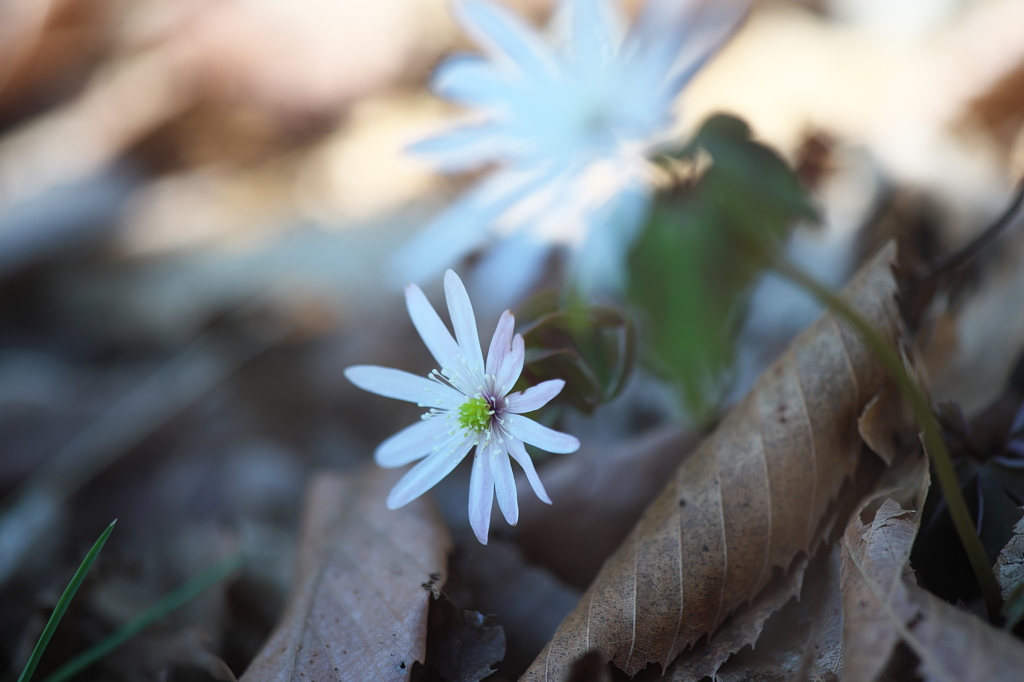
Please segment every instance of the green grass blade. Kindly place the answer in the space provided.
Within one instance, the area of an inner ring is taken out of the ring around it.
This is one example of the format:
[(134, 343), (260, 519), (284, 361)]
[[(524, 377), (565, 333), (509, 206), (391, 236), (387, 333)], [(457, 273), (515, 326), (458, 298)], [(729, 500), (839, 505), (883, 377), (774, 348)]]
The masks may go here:
[(116, 523), (116, 518), (105, 530), (97, 540), (85, 557), (66, 588), (39, 638), (26, 665), (18, 679), (18, 682), (28, 682), (34, 673), (41, 657), (59, 623), (88, 572), (111, 533)]
[(246, 561), (244, 555), (239, 553), (207, 570), (170, 593), (104, 639), (66, 663), (47, 678), (44, 682), (63, 682), (71, 679), (82, 671), (120, 646), (126, 641), (157, 621), (196, 597), (240, 568)]

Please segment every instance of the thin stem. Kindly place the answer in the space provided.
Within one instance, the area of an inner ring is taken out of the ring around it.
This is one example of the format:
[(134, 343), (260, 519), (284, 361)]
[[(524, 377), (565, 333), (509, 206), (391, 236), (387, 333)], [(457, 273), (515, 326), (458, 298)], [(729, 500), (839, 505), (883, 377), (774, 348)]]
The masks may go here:
[(911, 406), (922, 430), (925, 447), (931, 458), (953, 522), (981, 589), (990, 621), (994, 623), (999, 621), (1001, 602), (1000, 592), (983, 546), (977, 533), (958, 483), (953, 462), (945, 446), (938, 423), (926, 397), (906, 370), (901, 359), (888, 342), (851, 304), (783, 257), (777, 257), (773, 263), (778, 272), (816, 297), (834, 313), (854, 327), (894, 380)]

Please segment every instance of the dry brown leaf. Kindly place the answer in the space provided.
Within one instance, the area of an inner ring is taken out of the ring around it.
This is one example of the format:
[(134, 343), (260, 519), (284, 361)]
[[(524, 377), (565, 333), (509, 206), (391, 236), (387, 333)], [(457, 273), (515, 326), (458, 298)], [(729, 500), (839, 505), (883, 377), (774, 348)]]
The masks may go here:
[[(796, 557), (813, 549), (828, 518), (828, 508), (857, 463), (862, 443), (855, 424), (864, 406), (883, 386), (886, 374), (855, 333), (828, 313), (801, 336), (678, 470), (601, 573), (523, 679), (560, 681), (575, 659), (594, 648), (630, 675), (654, 661), (666, 666), (683, 650), (717, 629), (734, 610), (755, 597), (768, 583), (776, 569), (787, 570)], [(847, 299), (888, 338), (899, 337), (900, 328), (893, 298), (895, 286), (891, 271), (896, 249), (890, 244), (855, 279), (846, 292)]]
[(429, 601), (433, 592), (445, 582), (451, 542), (441, 520), (429, 501), (422, 498), (395, 512), (385, 508), (384, 499), (396, 479), (395, 473), (371, 467), (356, 475), (321, 473), (313, 479), (307, 499), (291, 597), (279, 624), (241, 679), (246, 681), (374, 679), (379, 680), (408, 680), (414, 661), (424, 661)]
[[(865, 527), (856, 518), (847, 529), (843, 550), (844, 650), (847, 654), (843, 666), (844, 678), (852, 682), (876, 680), (886, 668), (895, 647), (900, 642), (900, 634), (894, 616), (905, 622), (912, 618), (913, 609), (901, 587), (916, 530), (918, 510), (906, 509), (888, 498), (879, 509), (871, 523)], [(876, 590), (886, 599), (881, 605), (875, 595)]]
[(811, 563), (805, 575), (799, 599), (790, 601), (765, 623), (764, 632), (753, 649), (743, 649), (720, 668), (715, 677), (719, 682), (744, 682), (779, 679), (823, 682), (836, 680), (842, 669), (842, 605), (839, 584), (839, 549), (837, 545), (822, 550)]
[(731, 656), (748, 644), (758, 640), (768, 619), (787, 603), (799, 594), (808, 563), (807, 556), (801, 556), (790, 570), (771, 583), (761, 592), (750, 606), (735, 614), (722, 625), (707, 644), (682, 653), (667, 669), (662, 679), (673, 682), (696, 682), (710, 676), (717, 677), (716, 673)]
[(1024, 670), (1024, 643), (1015, 637), (990, 625), (971, 613), (960, 610), (921, 588), (904, 582), (909, 601), (915, 609), (915, 622), (909, 625), (910, 636), (908, 643), (921, 660), (918, 672), (928, 682), (990, 682), (994, 680), (1019, 680)]
[[(885, 669), (900, 637), (897, 625), (890, 614), (896, 614), (907, 620), (912, 610), (900, 588), (904, 575), (909, 572), (908, 562), (929, 482), (928, 461), (918, 450), (904, 454), (885, 475), (874, 491), (863, 500), (847, 525), (842, 542), (841, 584), (843, 597), (843, 680), (875, 680)], [(874, 595), (879, 590), (887, 599), (882, 605)]]
[(1024, 517), (1013, 528), (1013, 535), (1001, 551), (996, 561), (994, 569), (1003, 599), (1008, 599), (1011, 594), (1024, 580)]
[[(889, 498), (877, 510), (869, 527), (854, 517), (843, 541), (844, 633), (844, 681), (879, 680), (901, 639), (920, 660), (919, 673), (927, 682), (975, 682), (1018, 679), (1024, 666), (1024, 644), (1014, 637), (991, 626), (974, 615), (956, 608), (914, 584), (907, 563), (917, 526), (917, 518), (927, 484), (925, 473), (916, 499), (904, 502), (907, 508)], [(922, 459), (921, 470), (927, 471)]]

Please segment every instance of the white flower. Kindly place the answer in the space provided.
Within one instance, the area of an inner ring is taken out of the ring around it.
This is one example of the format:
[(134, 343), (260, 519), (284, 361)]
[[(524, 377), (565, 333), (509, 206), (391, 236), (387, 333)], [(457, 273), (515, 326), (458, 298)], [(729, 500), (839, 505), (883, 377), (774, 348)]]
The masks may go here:
[(666, 138), (674, 119), (672, 106), (680, 90), (736, 26), (743, 13), (734, 1), (649, 0), (629, 32), (616, 4), (607, 0), (561, 0), (553, 22), (554, 41), (546, 42), (509, 10), (484, 0), (463, 0), (455, 5), (455, 15), (489, 57), (460, 55), (444, 62), (434, 75), (433, 90), (443, 97), (478, 110), (483, 118), (412, 146), (411, 150), (429, 157), (444, 172), (458, 172), (496, 163), (501, 167), (419, 233), (396, 255), (395, 270), (405, 281), (426, 279), (488, 241), (493, 234), (506, 236), (491, 249), (481, 270), (489, 281), (501, 276), (504, 285), (481, 293), (506, 292), (506, 300), (524, 293), (537, 277), (552, 244), (572, 246), (571, 270), (583, 291), (621, 287), (625, 256), (646, 213), (650, 194), (648, 157)]
[(513, 335), (514, 317), (508, 310), (502, 315), (491, 340), (485, 364), (479, 341), (474, 311), (463, 283), (451, 269), (446, 272), (444, 282), (449, 312), (455, 332), (454, 339), (420, 289), (412, 284), (405, 289), (406, 303), (412, 322), (441, 369), (424, 378), (396, 369), (363, 365), (346, 368), (345, 376), (358, 387), (383, 396), (412, 402), (429, 409), (420, 421), (388, 438), (375, 450), (375, 460), (382, 467), (399, 467), (423, 458), (394, 486), (387, 499), (387, 506), (395, 510), (420, 496), (451, 472), (475, 446), (470, 485), (469, 512), (470, 524), (481, 543), (486, 544), (494, 494), (508, 523), (515, 525), (519, 519), (516, 487), (509, 456), (520, 464), (539, 499), (551, 504), (523, 442), (553, 453), (570, 453), (579, 449), (577, 438), (548, 428), (521, 414), (537, 410), (558, 395), (566, 382), (552, 379), (520, 392), (508, 394), (520, 375), (524, 362), (524, 343), (520, 334)]

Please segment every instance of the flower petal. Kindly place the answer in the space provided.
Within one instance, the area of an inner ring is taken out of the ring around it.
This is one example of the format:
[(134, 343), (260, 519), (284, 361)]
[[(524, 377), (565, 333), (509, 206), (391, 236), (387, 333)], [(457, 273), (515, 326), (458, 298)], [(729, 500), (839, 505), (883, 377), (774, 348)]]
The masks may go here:
[(521, 96), (521, 86), (517, 86), (517, 81), (511, 78), (509, 72), (500, 68), (493, 62), (475, 55), (456, 55), (445, 60), (438, 66), (431, 80), (430, 89), (439, 96), (459, 103), (499, 109), (506, 109), (511, 101)]
[(519, 511), (514, 475), (512, 471), (511, 462), (506, 451), (497, 439), (492, 439), (487, 455), (494, 482), (494, 488), (499, 506), (507, 522), (513, 526), (517, 524)]
[(485, 448), (478, 447), (474, 457), (470, 482), (469, 499), (469, 518), (471, 527), (480, 543), (486, 545), (488, 537), (489, 527), (494, 496), (494, 486), (492, 473), (486, 457)]
[(457, 342), (473, 376), (467, 378), (483, 383), (484, 364), (475, 317), (470, 299), (463, 283), (454, 271), (448, 270), (445, 274), (444, 283), (446, 296), (449, 312), (455, 332)]
[(505, 411), (509, 413), (526, 413), (539, 409), (560, 393), (565, 384), (565, 380), (555, 379), (543, 382), (524, 391), (515, 393), (506, 397)]
[(549, 49), (539, 38), (536, 32), (511, 11), (493, 3), (476, 0), (466, 0), (455, 5), (455, 14), (463, 28), (482, 46), (496, 57), (505, 57), (533, 78), (551, 71), (554, 65)]
[(415, 423), (389, 437), (378, 446), (374, 454), (374, 458), (379, 467), (392, 468), (406, 465), (429, 454), (436, 446), (441, 445), (451, 427), (444, 418), (428, 418)]
[(397, 369), (368, 365), (355, 365), (345, 369), (344, 374), (352, 383), (361, 389), (387, 397), (411, 402), (424, 407), (453, 408), (464, 402), (465, 397), (453, 388), (432, 380)]
[(426, 157), (442, 173), (457, 173), (472, 170), (486, 164), (497, 162), (505, 162), (514, 157), (523, 145), (509, 138), (501, 124), (494, 122), (486, 122), (477, 124), (462, 125), (417, 142), (406, 148), (408, 152)]
[(550, 169), (528, 169), (506, 168), (490, 176), (422, 229), (395, 254), (390, 264), (392, 280), (418, 282), (434, 276), (482, 244), (487, 238), (493, 224), (507, 211), (536, 189), (546, 184), (559, 171)]
[(529, 418), (516, 414), (510, 414), (502, 418), (502, 426), (507, 433), (523, 441), (548, 452), (565, 454), (575, 452), (580, 446), (579, 440), (573, 436), (546, 427)]
[(514, 329), (514, 317), (510, 311), (506, 310), (500, 318), (489, 346), (485, 370), (486, 374), (494, 376), (500, 367), (505, 358), (511, 352), (511, 341)]
[(525, 357), (524, 341), (521, 335), (517, 334), (512, 338), (511, 351), (504, 359), (496, 375), (495, 388), (499, 396), (504, 397), (518, 379), (522, 371)]
[(407, 309), (414, 326), (425, 344), (437, 362), (440, 368), (454, 366), (460, 353), (459, 347), (442, 321), (420, 288), (413, 284), (406, 286), (405, 294)]
[(420, 462), (404, 475), (389, 493), (386, 504), (389, 509), (397, 509), (416, 499), (435, 485), (452, 471), (458, 465), (473, 446), (473, 441), (462, 442), (461, 436), (450, 441), (448, 445)]
[(506, 439), (509, 447), (509, 453), (523, 469), (528, 481), (539, 499), (545, 503), (550, 505), (552, 502), (547, 493), (538, 475), (531, 458), (525, 448), (522, 441), (516, 438), (510, 436)]
[(561, 24), (560, 28), (567, 38), (566, 42), (572, 58), (592, 71), (613, 58), (625, 35), (625, 24), (618, 3), (605, 0), (564, 0), (561, 5), (555, 20)]

